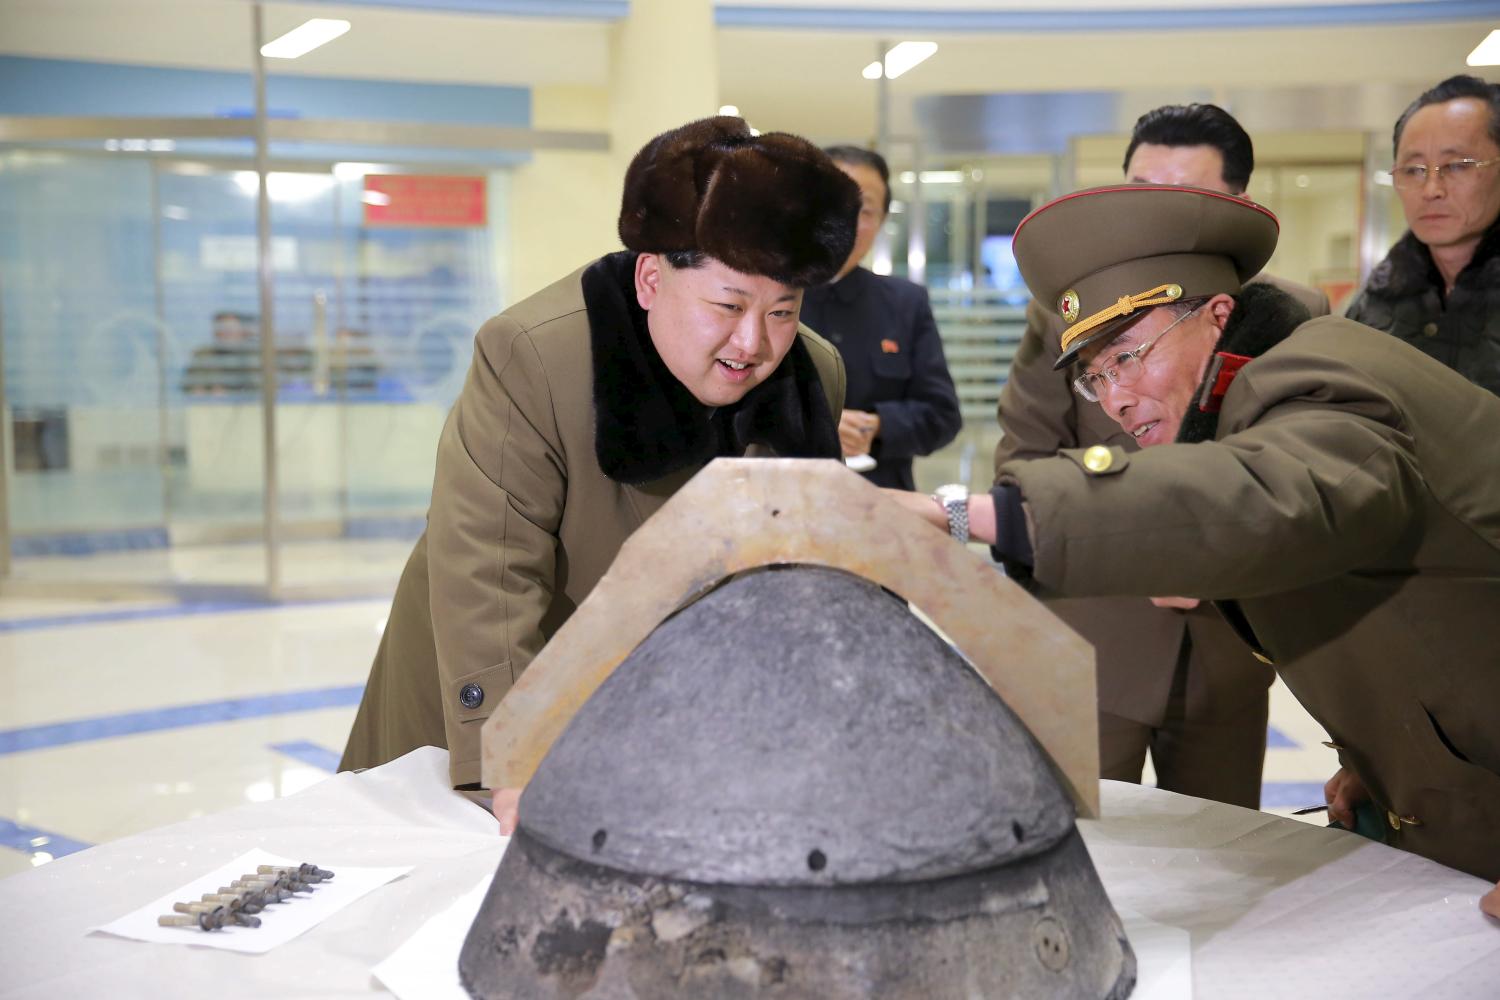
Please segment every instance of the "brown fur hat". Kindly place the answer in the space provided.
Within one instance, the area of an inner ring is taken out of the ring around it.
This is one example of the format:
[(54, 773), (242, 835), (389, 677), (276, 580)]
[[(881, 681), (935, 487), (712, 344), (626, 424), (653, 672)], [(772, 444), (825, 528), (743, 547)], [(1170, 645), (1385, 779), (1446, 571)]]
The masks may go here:
[(654, 138), (633, 158), (625, 178), (619, 233), (624, 246), (638, 252), (701, 251), (739, 272), (766, 276), (796, 288), (825, 284), (842, 267), (853, 249), (860, 203), (860, 189), (821, 150), (801, 138), (783, 132), (753, 136), (743, 119), (723, 116), (695, 121)]

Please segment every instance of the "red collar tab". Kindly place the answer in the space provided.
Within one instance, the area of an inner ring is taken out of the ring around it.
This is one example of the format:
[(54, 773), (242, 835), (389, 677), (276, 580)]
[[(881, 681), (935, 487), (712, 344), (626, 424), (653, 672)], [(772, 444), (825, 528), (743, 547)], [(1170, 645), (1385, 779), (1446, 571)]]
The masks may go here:
[(1223, 352), (1219, 352), (1214, 355), (1198, 401), (1199, 411), (1207, 413), (1215, 413), (1220, 410), (1224, 396), (1241, 368), (1252, 360), (1250, 357)]

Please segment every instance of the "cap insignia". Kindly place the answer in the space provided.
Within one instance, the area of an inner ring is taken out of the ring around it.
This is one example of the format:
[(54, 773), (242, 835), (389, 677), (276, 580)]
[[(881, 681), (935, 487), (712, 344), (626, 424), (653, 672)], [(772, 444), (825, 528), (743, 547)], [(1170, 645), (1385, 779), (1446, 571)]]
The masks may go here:
[(1064, 321), (1070, 324), (1076, 321), (1080, 314), (1080, 301), (1077, 292), (1070, 288), (1059, 297), (1058, 310)]

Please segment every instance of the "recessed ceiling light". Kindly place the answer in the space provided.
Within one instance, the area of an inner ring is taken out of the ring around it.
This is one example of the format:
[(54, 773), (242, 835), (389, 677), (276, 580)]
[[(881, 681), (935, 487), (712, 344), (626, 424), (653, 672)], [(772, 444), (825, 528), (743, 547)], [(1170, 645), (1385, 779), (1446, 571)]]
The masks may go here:
[(295, 59), (348, 32), (351, 26), (349, 21), (340, 19), (313, 18), (261, 47), (261, 54), (268, 58)]
[(879, 79), (882, 75), (882, 65), (880, 61), (873, 61), (866, 66), (862, 72), (863, 79), (872, 80)]
[(937, 51), (938, 47), (937, 43), (927, 42), (903, 41), (887, 52), (884, 60), (885, 74), (888, 79), (895, 79), (927, 59)]
[(1469, 55), (1466, 61), (1468, 66), (1487, 66), (1500, 65), (1500, 29), (1490, 31), (1488, 35)]
[(718, 110), (719, 116), (740, 117), (740, 110), (737, 106), (730, 104), (722, 105)]

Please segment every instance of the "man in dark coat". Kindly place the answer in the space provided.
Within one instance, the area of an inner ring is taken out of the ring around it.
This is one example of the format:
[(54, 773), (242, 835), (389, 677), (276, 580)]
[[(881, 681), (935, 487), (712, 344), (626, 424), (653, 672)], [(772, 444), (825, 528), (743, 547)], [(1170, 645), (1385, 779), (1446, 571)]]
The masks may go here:
[(877, 464), (861, 474), (879, 486), (914, 489), (913, 456), (925, 456), (953, 441), (963, 424), (959, 405), (926, 289), (899, 277), (877, 275), (860, 266), (887, 216), (891, 200), (888, 166), (881, 155), (858, 147), (840, 146), (826, 149), (837, 165), (861, 187), (861, 211), (855, 247), (831, 284), (809, 289), (803, 301), (802, 321), (838, 347), (847, 372), (848, 390), (839, 428), (843, 452), (857, 470), (859, 457), (867, 456)]
[[(1038, 588), (1038, 597), (1096, 647), (1102, 776), (1139, 782), (1149, 749), (1159, 787), (1252, 808), (1259, 806), (1272, 671), (1254, 659), (1215, 610), (1179, 596), (1067, 598)], [(1103, 444), (1133, 451), (1141, 445), (1098, 408), (1071, 390), (1072, 370), (1056, 368), (1065, 324), (1052, 302), (1034, 298), (1027, 308), (1027, 327), (1000, 399), (999, 418), (1003, 433), (995, 455), (996, 470), (1011, 459), (1048, 457), (1064, 449)], [(1255, 162), (1251, 138), (1232, 116), (1211, 103), (1160, 106), (1138, 118), (1122, 164), (1126, 181), (1194, 186), (1239, 195), (1247, 188)], [(1313, 316), (1329, 314), (1328, 297), (1313, 289), (1261, 273), (1254, 281), (1275, 285), (1304, 304)]]
[(819, 149), (796, 137), (776, 132), (754, 137), (741, 119), (721, 117), (697, 122), (657, 137), (638, 153), (627, 171), (619, 229), (627, 251), (609, 254), (506, 310), (480, 328), (469, 376), (441, 434), (428, 528), (407, 562), (340, 769), (374, 767), (425, 744), (448, 747), (452, 784), (480, 798), (480, 729), (507, 689), (603, 576), (626, 537), (714, 457), (768, 452), (787, 457), (836, 457), (844, 375), (836, 351), (797, 322), (803, 288), (829, 280), (853, 245), (859, 191)]
[(1500, 394), (1500, 221), (1500, 88), (1471, 76), (1453, 76), (1424, 93), (1404, 112), (1395, 126), (1392, 182), (1402, 203), (1409, 228), (1376, 268), (1347, 311), (1348, 317), (1387, 332), (1437, 359), (1493, 393)]
[[(1494, 642), (1500, 575), (1500, 400), (1412, 347), (1341, 317), (1299, 322), (1298, 309), (1276, 290), (1244, 285), (1275, 249), (1277, 220), (1261, 206), (1213, 191), (1140, 185), (1079, 192), (1041, 207), (1017, 229), (1015, 254), (1030, 288), (1069, 318), (1060, 363), (1081, 362), (1078, 388), (1147, 448), (1135, 453), (1103, 446), (1069, 450), (1054, 458), (1006, 463), (991, 494), (970, 499), (967, 511), (975, 536), (996, 542), (996, 556), (1029, 564), (1042, 584), (1070, 595), (1175, 593), (1215, 601), (1252, 648), (1275, 667), (1337, 747), (1343, 769), (1325, 790), (1334, 816), (1350, 825), (1356, 808), (1380, 818), (1386, 842), (1487, 879), (1500, 879), (1500, 666)], [(907, 493), (901, 500), (933, 523), (948, 523), (941, 505)]]

